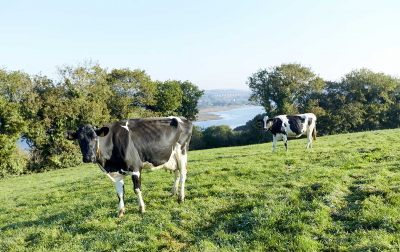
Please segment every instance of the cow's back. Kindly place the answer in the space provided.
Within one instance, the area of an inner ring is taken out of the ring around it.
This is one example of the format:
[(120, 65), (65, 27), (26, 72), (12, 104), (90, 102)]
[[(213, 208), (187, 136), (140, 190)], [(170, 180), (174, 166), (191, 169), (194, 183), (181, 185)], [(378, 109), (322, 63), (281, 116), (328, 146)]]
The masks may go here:
[(130, 138), (143, 162), (149, 162), (156, 166), (164, 163), (168, 161), (174, 147), (178, 142), (181, 146), (185, 146), (185, 143), (189, 144), (192, 131), (192, 123), (184, 118), (177, 118), (155, 118), (129, 119)]
[(313, 122), (315, 125), (316, 118), (314, 114), (310, 113), (305, 113), (307, 114), (289, 115), (281, 115), (276, 117), (280, 119), (281, 119), (287, 135), (290, 136), (298, 136), (304, 134), (306, 134), (307, 130), (307, 126), (308, 128)]

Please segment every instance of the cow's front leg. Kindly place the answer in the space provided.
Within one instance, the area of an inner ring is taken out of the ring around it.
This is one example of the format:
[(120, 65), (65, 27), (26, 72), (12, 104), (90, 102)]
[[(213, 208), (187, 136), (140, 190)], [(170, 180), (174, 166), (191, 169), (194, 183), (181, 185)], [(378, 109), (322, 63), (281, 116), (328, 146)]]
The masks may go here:
[(309, 130), (307, 132), (308, 143), (307, 141), (306, 149), (310, 148), (312, 145), (312, 134), (309, 132), (313, 132)]
[(174, 172), (174, 185), (172, 191), (171, 197), (176, 196), (178, 192), (178, 188), (180, 179), (180, 173), (178, 169), (177, 168)]
[(272, 152), (274, 153), (275, 151), (277, 142), (276, 135), (273, 135), (273, 148)]
[[(180, 175), (181, 186), (179, 195), (178, 199), (178, 203), (182, 203), (184, 201), (185, 195), (185, 185), (187, 170), (187, 151), (186, 144), (183, 149), (181, 148), (177, 148), (178, 150), (175, 155), (176, 155), (177, 163), (179, 171), (178, 173), (175, 173), (175, 176)], [(178, 184), (174, 184), (174, 186), (178, 186)], [(179, 182), (179, 177), (178, 180), (177, 182)], [(176, 176), (175, 179), (176, 181)]]
[(184, 167), (184, 169), (181, 169), (180, 173), (181, 187), (178, 199), (178, 203), (182, 203), (184, 201), (185, 195), (185, 184), (187, 171), (186, 166), (187, 168), (187, 163)]
[(116, 177), (114, 177), (114, 178), (117, 194), (119, 201), (119, 207), (117, 217), (121, 217), (123, 216), (125, 211), (124, 204), (124, 180), (123, 180), (125, 176), (124, 175), (120, 175)]
[(139, 210), (140, 213), (144, 213), (145, 211), (145, 207), (144, 202), (142, 198), (141, 189), (141, 172), (139, 171), (135, 171), (137, 172), (131, 172), (131, 174), (134, 186), (134, 191), (137, 196), (138, 196)]

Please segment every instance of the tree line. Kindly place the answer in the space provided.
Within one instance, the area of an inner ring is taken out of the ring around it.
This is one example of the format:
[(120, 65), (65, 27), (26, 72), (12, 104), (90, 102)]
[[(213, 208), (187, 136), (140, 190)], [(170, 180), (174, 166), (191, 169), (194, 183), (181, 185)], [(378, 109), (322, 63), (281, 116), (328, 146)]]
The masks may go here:
[[(84, 123), (101, 126), (113, 121), (139, 117), (184, 116), (192, 121), (196, 119), (198, 99), (205, 93), (189, 81), (169, 80), (164, 82), (152, 80), (146, 72), (138, 69), (132, 70), (128, 68), (107, 70), (92, 62), (86, 62), (77, 66), (64, 66), (58, 68), (58, 80), (39, 75), (31, 76), (23, 72), (0, 69), (0, 177), (27, 172), (37, 172), (75, 166), (81, 163), (80, 147), (63, 138), (62, 132), (66, 129), (76, 129)], [(270, 117), (282, 114), (314, 113), (317, 117), (317, 135), (324, 135), (400, 127), (400, 83), (399, 78), (365, 69), (354, 70), (344, 76), (338, 81), (326, 81), (313, 72), (311, 68), (295, 63), (291, 63), (259, 70), (248, 77), (247, 84), (251, 92), (249, 103), (263, 106)], [(271, 132), (262, 132), (261, 125), (256, 121), (264, 115), (258, 115), (244, 125), (233, 130), (228, 125), (214, 126), (204, 129), (194, 126), (190, 149), (194, 150), (272, 142)], [(20, 151), (15, 143), (21, 138), (26, 141), (31, 149), (29, 155)]]
[[(31, 76), (21, 71), (11, 71), (4, 69), (0, 69), (0, 177), (12, 174), (20, 174), (26, 172), (36, 172), (75, 166), (81, 163), (80, 151), (77, 145), (64, 139), (62, 133), (67, 129), (77, 129), (80, 125), (87, 123), (101, 127), (111, 122), (136, 117), (153, 117), (179, 115), (194, 121), (198, 111), (196, 107), (199, 99), (205, 92), (189, 81), (170, 80), (164, 81), (153, 81), (145, 71), (137, 69), (133, 70), (128, 68), (107, 70), (96, 63), (89, 61), (75, 66), (65, 66), (57, 68), (57, 79), (53, 79), (40, 75)], [(20, 150), (15, 143), (22, 138), (30, 148), (29, 155)]]
[[(317, 131), (319, 136), (323, 135), (396, 128), (400, 126), (400, 79), (383, 73), (376, 73), (368, 69), (354, 70), (344, 76), (338, 81), (326, 81), (313, 72), (311, 68), (295, 63), (290, 63), (259, 70), (248, 77), (247, 84), (251, 90), (250, 102), (264, 107), (267, 115), (271, 117), (284, 114), (314, 113), (317, 117)], [(257, 120), (264, 116), (258, 115), (244, 125), (233, 130), (227, 126), (215, 126), (204, 129), (195, 126), (190, 149), (202, 149), (263, 143), (272, 141), (271, 132), (263, 132)]]

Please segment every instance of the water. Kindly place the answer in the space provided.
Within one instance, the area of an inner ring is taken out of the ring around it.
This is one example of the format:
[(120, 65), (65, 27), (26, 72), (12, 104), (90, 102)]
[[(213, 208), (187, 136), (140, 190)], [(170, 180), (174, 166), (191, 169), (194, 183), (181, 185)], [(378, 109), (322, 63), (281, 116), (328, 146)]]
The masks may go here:
[(212, 126), (227, 125), (233, 129), (239, 126), (245, 125), (249, 120), (253, 119), (256, 115), (261, 114), (266, 112), (262, 106), (252, 106), (254, 107), (249, 107), (233, 109), (231, 110), (225, 111), (209, 112), (212, 114), (220, 116), (223, 119), (197, 122), (193, 122), (194, 126), (204, 127), (204, 128)]

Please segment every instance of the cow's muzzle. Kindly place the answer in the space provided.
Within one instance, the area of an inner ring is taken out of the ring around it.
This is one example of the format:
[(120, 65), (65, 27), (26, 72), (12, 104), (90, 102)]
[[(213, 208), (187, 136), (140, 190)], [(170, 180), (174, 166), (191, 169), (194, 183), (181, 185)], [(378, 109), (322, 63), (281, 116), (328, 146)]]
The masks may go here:
[(88, 155), (84, 157), (83, 160), (84, 163), (95, 163), (96, 161), (96, 157), (93, 155)]

